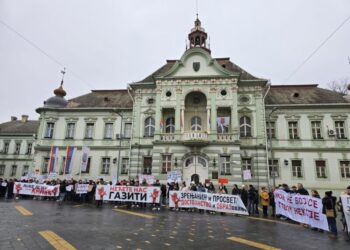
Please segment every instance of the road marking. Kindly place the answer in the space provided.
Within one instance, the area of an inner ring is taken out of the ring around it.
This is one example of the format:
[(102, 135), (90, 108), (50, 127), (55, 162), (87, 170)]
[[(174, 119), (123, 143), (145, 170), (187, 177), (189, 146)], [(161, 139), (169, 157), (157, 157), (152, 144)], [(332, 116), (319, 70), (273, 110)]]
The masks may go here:
[(44, 230), (46, 231), (40, 231), (39, 234), (52, 245), (55, 249), (60, 250), (76, 250), (76, 248), (69, 243), (58, 235), (52, 231), (48, 230)]
[(33, 214), (28, 210), (22, 206), (15, 206), (16, 210), (20, 212), (22, 215), (27, 216), (32, 216)]
[(241, 238), (235, 237), (229, 237), (228, 240), (233, 240), (231, 241), (239, 242), (239, 243), (258, 248), (258, 249), (269, 250), (282, 250), (279, 248), (277, 248), (264, 244), (252, 241)]
[(263, 221), (274, 223), (283, 224), (291, 226), (295, 226), (300, 227), (300, 225), (296, 224), (292, 224), (287, 222), (275, 220), (268, 219), (264, 218), (254, 217), (246, 216), (248, 217), (244, 217), (246, 218), (254, 220), (258, 220)]
[(114, 211), (128, 214), (137, 216), (149, 219), (152, 219), (156, 217), (154, 216), (145, 214), (134, 212), (129, 211), (122, 209), (111, 209)]

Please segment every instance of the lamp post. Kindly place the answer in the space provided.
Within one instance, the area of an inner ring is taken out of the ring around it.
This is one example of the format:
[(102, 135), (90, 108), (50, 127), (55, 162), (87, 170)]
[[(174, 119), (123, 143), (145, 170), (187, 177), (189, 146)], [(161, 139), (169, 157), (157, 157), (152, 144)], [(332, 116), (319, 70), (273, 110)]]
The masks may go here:
[(121, 120), (120, 124), (119, 141), (118, 155), (117, 162), (117, 182), (119, 181), (119, 177), (120, 161), (121, 150), (122, 136), (123, 138), (122, 134), (123, 120), (123, 115), (116, 110), (113, 110), (113, 112), (119, 116), (120, 116)]
[(268, 118), (269, 137), (270, 154), (270, 158), (272, 170), (270, 174), (272, 175), (273, 183), (273, 187), (277, 186), (276, 185), (275, 179), (276, 177), (276, 173), (274, 164), (274, 160), (272, 146), (272, 134), (271, 121), (271, 117), (274, 112), (278, 110), (278, 108), (277, 107), (273, 107), (272, 111), (269, 113)]

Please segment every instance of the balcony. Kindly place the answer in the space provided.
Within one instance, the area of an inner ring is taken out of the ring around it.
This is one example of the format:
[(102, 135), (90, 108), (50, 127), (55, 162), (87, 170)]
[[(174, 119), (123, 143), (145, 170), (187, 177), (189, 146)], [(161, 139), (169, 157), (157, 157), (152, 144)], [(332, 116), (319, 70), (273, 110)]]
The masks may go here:
[(190, 131), (192, 132), (187, 132), (183, 133), (182, 138), (183, 143), (186, 145), (197, 146), (205, 144), (203, 145), (205, 145), (209, 143), (208, 135), (206, 132), (202, 132)]
[(175, 141), (175, 134), (165, 133), (166, 134), (161, 134), (160, 137), (161, 141), (170, 142)]
[(217, 137), (217, 141), (222, 142), (233, 142), (237, 140), (238, 140), (238, 136), (230, 133), (221, 133), (219, 134), (218, 132)]

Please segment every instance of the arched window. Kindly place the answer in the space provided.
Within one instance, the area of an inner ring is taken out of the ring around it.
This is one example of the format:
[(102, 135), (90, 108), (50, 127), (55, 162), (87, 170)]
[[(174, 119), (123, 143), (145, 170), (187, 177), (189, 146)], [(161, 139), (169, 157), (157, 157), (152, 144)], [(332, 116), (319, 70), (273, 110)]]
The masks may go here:
[(175, 121), (174, 117), (170, 117), (166, 119), (166, 125), (165, 129), (166, 133), (174, 133), (175, 131)]
[(193, 116), (195, 117), (192, 117), (191, 122), (191, 130), (194, 131), (200, 131), (201, 129), (201, 118), (197, 116)]
[(147, 118), (146, 119), (144, 125), (145, 129), (144, 134), (145, 137), (152, 137), (154, 136), (155, 126), (155, 121), (153, 117), (149, 117)]
[(251, 123), (251, 119), (249, 117), (245, 116), (244, 116), (240, 118), (240, 137), (250, 137), (252, 136), (251, 131), (252, 128)]

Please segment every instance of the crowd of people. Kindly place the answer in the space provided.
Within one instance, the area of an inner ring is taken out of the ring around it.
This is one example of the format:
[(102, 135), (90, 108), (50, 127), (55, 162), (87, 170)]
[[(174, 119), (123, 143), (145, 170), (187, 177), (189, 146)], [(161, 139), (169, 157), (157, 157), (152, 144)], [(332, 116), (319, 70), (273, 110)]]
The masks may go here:
[[(247, 209), (250, 216), (259, 216), (260, 205), (263, 217), (268, 217), (270, 212), (270, 217), (277, 217), (283, 220), (290, 220), (286, 217), (281, 215), (276, 215), (276, 207), (274, 195), (274, 190), (279, 189), (289, 193), (295, 193), (301, 195), (310, 195), (310, 194), (300, 182), (295, 186), (290, 187), (286, 184), (282, 184), (270, 189), (264, 186), (260, 187), (260, 191), (252, 185), (243, 185), (239, 188), (235, 183), (230, 193), (224, 184), (219, 184), (216, 189), (212, 182), (200, 183), (191, 182), (188, 186), (186, 182), (161, 184), (158, 179), (151, 185), (160, 187), (160, 202), (151, 204), (132, 202), (123, 202), (115, 201), (111, 202), (115, 207), (124, 206), (131, 208), (144, 208), (149, 207), (154, 210), (160, 210), (160, 207), (168, 204), (170, 191), (192, 191), (214, 193), (238, 195)], [(65, 202), (96, 203), (96, 207), (101, 207), (104, 202), (100, 200), (95, 201), (95, 195), (96, 189), (101, 185), (141, 186), (149, 186), (145, 179), (141, 182), (133, 179), (129, 180), (122, 180), (115, 183), (107, 182), (102, 179), (97, 181), (87, 180), (83, 181), (69, 180), (36, 180), (30, 179), (20, 180), (12, 179), (6, 180), (0, 178), (0, 198), (13, 199), (23, 198), (24, 199), (32, 198), (31, 196), (21, 195), (16, 195), (13, 191), (15, 182), (36, 183), (44, 184), (52, 186), (59, 185), (60, 192), (59, 197), (35, 197), (32, 199), (51, 200), (56, 200), (61, 204)], [(342, 220), (345, 220), (341, 200), (336, 198), (331, 191), (327, 191), (322, 199), (323, 209), (323, 213), (326, 215), (330, 231), (330, 237), (336, 238), (338, 233), (336, 223), (337, 211), (342, 213)], [(87, 193), (77, 194), (76, 191), (77, 184), (88, 184)], [(311, 190), (311, 197), (321, 198), (317, 190)], [(193, 209), (169, 208), (178, 212), (180, 210), (193, 212), (197, 210)], [(344, 193), (350, 196), (350, 185)], [(311, 229), (323, 232), (322, 230), (315, 228)], [(216, 212), (208, 211), (207, 213), (214, 214)], [(199, 213), (204, 212), (200, 208)]]

